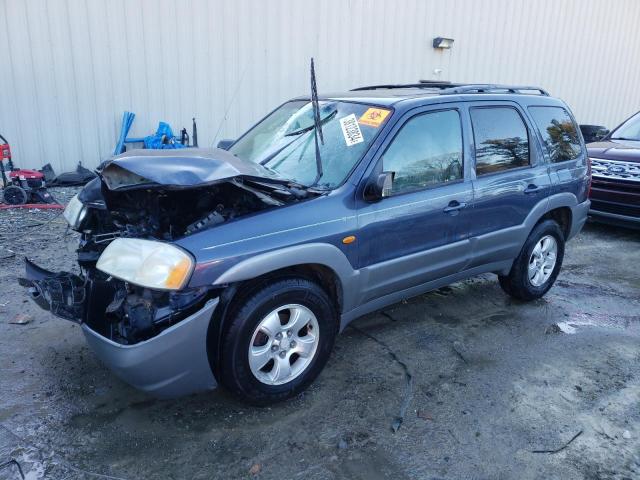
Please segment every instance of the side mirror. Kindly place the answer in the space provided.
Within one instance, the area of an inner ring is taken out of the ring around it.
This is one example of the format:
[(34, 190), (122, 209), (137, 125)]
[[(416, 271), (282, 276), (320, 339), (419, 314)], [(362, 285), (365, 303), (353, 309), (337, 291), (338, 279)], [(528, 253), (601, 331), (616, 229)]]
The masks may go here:
[(217, 145), (217, 148), (225, 150), (228, 150), (235, 141), (236, 140), (230, 139), (222, 139), (224, 140), (220, 140)]
[(366, 187), (364, 193), (364, 199), (369, 202), (375, 202), (380, 200), (383, 198), (390, 196), (395, 172), (387, 171), (374, 176)]

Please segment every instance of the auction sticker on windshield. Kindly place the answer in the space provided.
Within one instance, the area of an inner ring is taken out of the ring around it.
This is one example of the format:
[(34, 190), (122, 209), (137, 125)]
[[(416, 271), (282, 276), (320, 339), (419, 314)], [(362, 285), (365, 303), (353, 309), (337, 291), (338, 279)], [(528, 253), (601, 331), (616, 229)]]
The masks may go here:
[(385, 121), (390, 112), (389, 110), (378, 108), (370, 108), (359, 118), (359, 123), (365, 125), (377, 128)]
[(352, 146), (360, 143), (364, 141), (363, 136), (358, 124), (355, 114), (351, 114), (345, 117), (344, 117), (339, 120), (343, 135), (347, 146)]

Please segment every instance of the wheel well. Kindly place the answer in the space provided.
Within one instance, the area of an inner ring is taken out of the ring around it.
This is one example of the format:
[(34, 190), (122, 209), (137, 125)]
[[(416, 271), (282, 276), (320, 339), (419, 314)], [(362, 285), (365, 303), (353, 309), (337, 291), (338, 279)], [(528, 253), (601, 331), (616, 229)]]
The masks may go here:
[(296, 276), (306, 278), (315, 282), (324, 289), (331, 299), (334, 300), (338, 316), (342, 310), (342, 297), (343, 299), (342, 285), (336, 273), (330, 268), (320, 264), (300, 264), (272, 271), (254, 278), (240, 282), (237, 286), (237, 293), (234, 295), (233, 302), (242, 301), (242, 297), (249, 296), (252, 292), (261, 287), (264, 283), (273, 281), (278, 278)]
[(559, 207), (548, 212), (537, 222), (539, 223), (547, 219), (555, 220), (559, 225), (564, 235), (565, 239), (569, 237), (572, 220), (572, 213), (570, 207)]

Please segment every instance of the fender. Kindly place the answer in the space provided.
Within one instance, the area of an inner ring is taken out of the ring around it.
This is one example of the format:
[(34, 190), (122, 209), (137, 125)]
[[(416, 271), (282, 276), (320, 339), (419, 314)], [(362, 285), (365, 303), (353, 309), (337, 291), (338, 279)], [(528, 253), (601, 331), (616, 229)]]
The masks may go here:
[(348, 311), (355, 307), (359, 290), (359, 271), (353, 269), (346, 256), (336, 246), (325, 243), (307, 243), (275, 250), (260, 254), (242, 261), (222, 273), (212, 284), (216, 285), (227, 284), (251, 279), (280, 269), (306, 264), (317, 264), (325, 266), (333, 271), (341, 283), (343, 295), (342, 303), (343, 311)]
[[(538, 205), (533, 209), (531, 213), (527, 218), (527, 225), (529, 226), (528, 235), (538, 221), (547, 213), (557, 208), (568, 207), (571, 211), (571, 215), (569, 227), (569, 232), (566, 240), (569, 240), (579, 233), (586, 221), (590, 203), (588, 199), (582, 202), (572, 193), (568, 192), (561, 192), (548, 197), (548, 202), (543, 213), (538, 210)], [(529, 221), (535, 214), (537, 216), (534, 221)]]

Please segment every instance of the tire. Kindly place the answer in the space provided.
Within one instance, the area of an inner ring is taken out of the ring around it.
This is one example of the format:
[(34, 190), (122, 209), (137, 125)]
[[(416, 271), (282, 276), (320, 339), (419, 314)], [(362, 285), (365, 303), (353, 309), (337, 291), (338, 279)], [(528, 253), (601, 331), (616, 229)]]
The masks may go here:
[(18, 186), (14, 185), (10, 185), (5, 187), (3, 193), (3, 198), (5, 203), (11, 205), (19, 205), (26, 204), (28, 199), (28, 195), (26, 191), (22, 188)]
[[(553, 285), (560, 271), (564, 255), (565, 247), (564, 235), (557, 223), (552, 220), (545, 220), (534, 227), (517, 258), (514, 262), (508, 276), (498, 275), (500, 285), (507, 294), (519, 300), (529, 301), (541, 298)], [(550, 260), (553, 249), (553, 241), (555, 241), (555, 262), (551, 268)], [(534, 255), (534, 250), (540, 243), (543, 247)], [(540, 255), (546, 247), (546, 256)], [(538, 272), (536, 276), (531, 277), (532, 272)]]
[[(246, 402), (257, 405), (265, 405), (291, 398), (306, 389), (324, 367), (330, 355), (338, 329), (338, 318), (335, 306), (325, 291), (316, 283), (304, 278), (282, 278), (260, 287), (243, 300), (241, 304), (230, 310), (221, 344), (220, 365), (218, 371), (221, 384)], [(301, 330), (296, 329), (309, 319)], [(291, 375), (286, 376), (288, 363)]]

